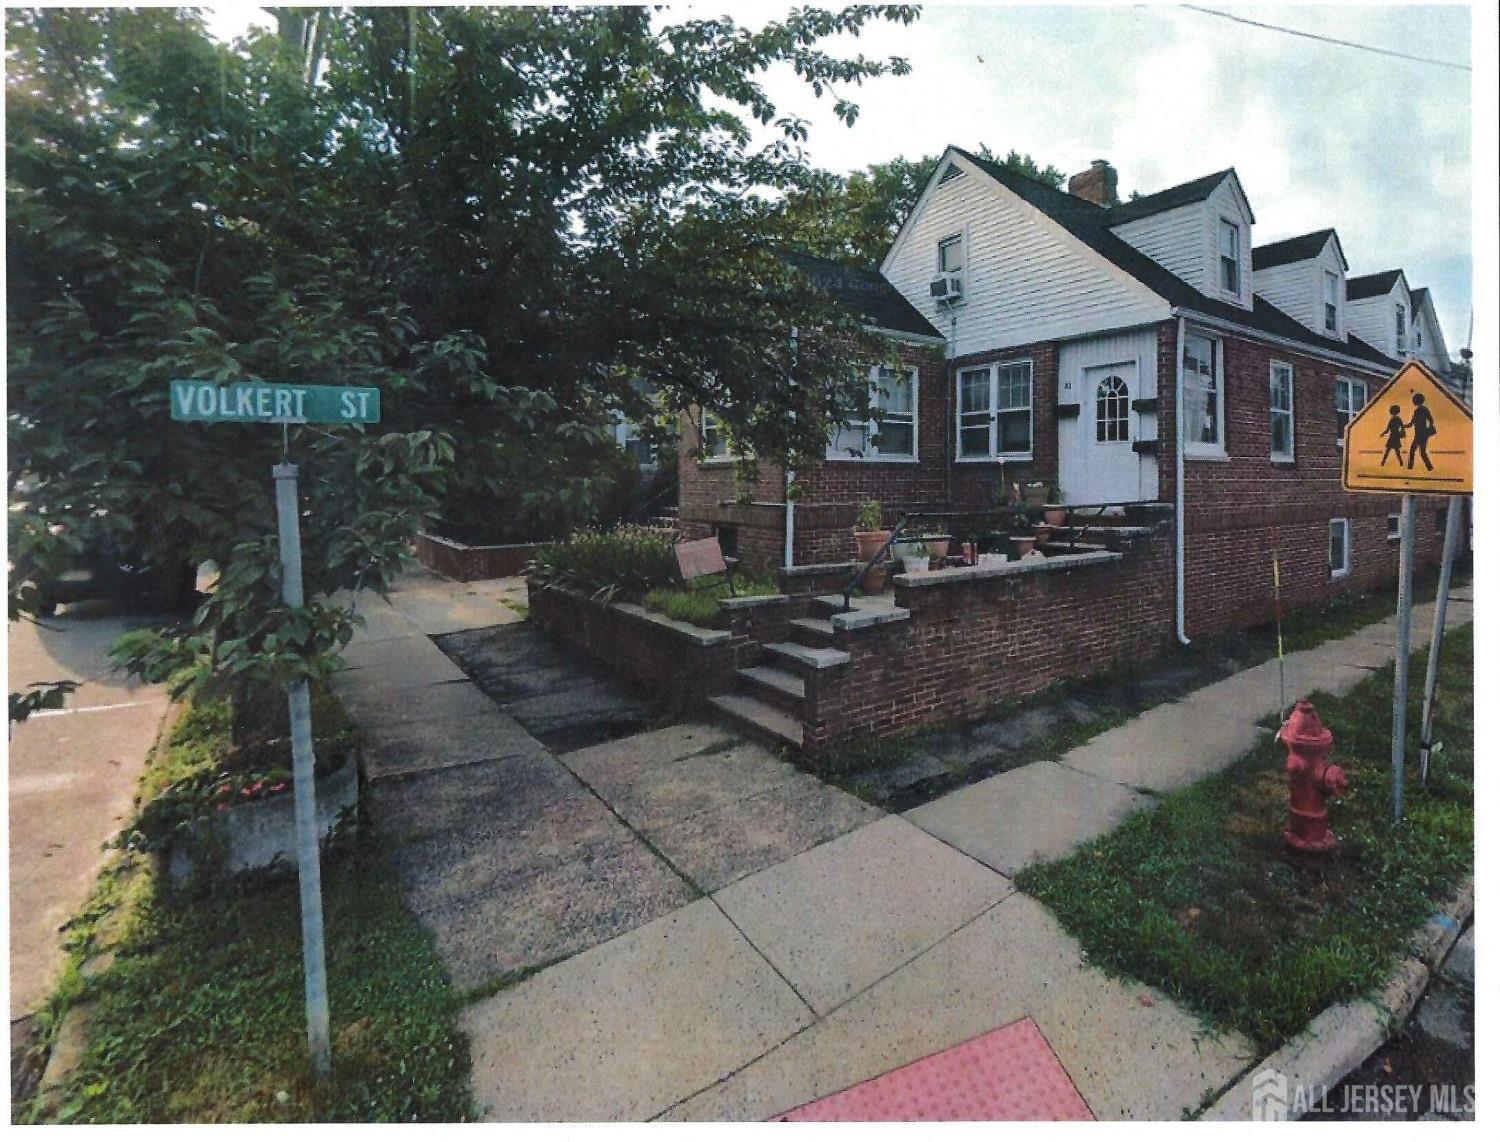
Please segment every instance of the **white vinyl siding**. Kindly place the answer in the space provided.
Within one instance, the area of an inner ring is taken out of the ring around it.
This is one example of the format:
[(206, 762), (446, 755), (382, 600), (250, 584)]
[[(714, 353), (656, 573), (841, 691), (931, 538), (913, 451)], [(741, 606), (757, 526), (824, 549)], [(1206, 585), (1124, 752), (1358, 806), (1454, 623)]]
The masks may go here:
[(1294, 393), (1294, 367), (1286, 362), (1274, 361), (1270, 365), (1270, 455), (1273, 460), (1292, 461), (1295, 456)]
[(1336, 579), (1346, 577), (1352, 569), (1352, 548), (1350, 522), (1347, 518), (1334, 518), (1329, 521), (1329, 554), (1328, 558), (1330, 577)]
[(1031, 459), (1034, 423), (1033, 406), (1032, 361), (1025, 360), (991, 364), (959, 370), (957, 379), (956, 426), (959, 462)]
[(1334, 403), (1337, 427), (1337, 445), (1342, 447), (1345, 430), (1352, 417), (1364, 407), (1368, 400), (1368, 382), (1361, 380), (1339, 377), (1335, 380)]
[[(1343, 264), (1336, 241), (1331, 236), (1317, 257), (1264, 269), (1254, 269), (1254, 292), (1311, 330), (1326, 336), (1342, 340), (1346, 334), (1343, 310), (1344, 288)], [(1336, 304), (1335, 325), (1332, 330), (1327, 326), (1325, 309), (1329, 278), (1331, 274)]]
[(1399, 277), (1390, 292), (1383, 295), (1345, 302), (1345, 319), (1347, 331), (1389, 356), (1398, 357), (1404, 351), (1397, 346), (1396, 307), (1401, 305), (1410, 314), (1410, 296), (1404, 278)]
[(828, 447), (826, 458), (831, 461), (861, 461), (914, 462), (917, 458), (917, 425), (918, 377), (916, 369), (893, 370), (882, 366), (874, 366), (869, 370), (870, 404), (881, 413), (879, 419), (849, 422), (838, 429)]
[(1187, 456), (1221, 458), (1226, 455), (1223, 427), (1224, 413), (1223, 354), (1221, 341), (1191, 332), (1186, 335), (1183, 359), (1184, 450)]
[[(971, 169), (968, 176), (930, 187), (887, 256), (881, 272), (949, 340), (948, 353), (954, 357), (1084, 334), (1103, 327), (1133, 327), (1169, 318), (1171, 309), (1165, 301), (1091, 251), (1056, 224), (983, 173)], [(965, 303), (958, 307), (938, 306), (930, 296), (938, 242), (956, 234), (966, 234), (964, 270)]]

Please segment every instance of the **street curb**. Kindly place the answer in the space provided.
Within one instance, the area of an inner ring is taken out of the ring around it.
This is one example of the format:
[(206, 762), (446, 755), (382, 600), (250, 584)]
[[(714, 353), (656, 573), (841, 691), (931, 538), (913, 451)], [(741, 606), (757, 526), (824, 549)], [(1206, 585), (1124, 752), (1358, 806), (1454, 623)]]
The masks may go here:
[[(1204, 1121), (1251, 1121), (1256, 1078), (1268, 1069), (1283, 1075), (1288, 1092), (1300, 1087), (1321, 1093), (1337, 1084), (1387, 1041), (1392, 1025), (1406, 1021), (1473, 914), (1474, 880), (1470, 873), (1453, 898), (1427, 921), (1410, 943), (1411, 955), (1402, 961), (1377, 996), (1348, 1001), (1328, 1007), (1291, 1041), (1252, 1065), (1198, 1117)], [(1285, 1109), (1288, 1120), (1302, 1117), (1293, 1100)]]

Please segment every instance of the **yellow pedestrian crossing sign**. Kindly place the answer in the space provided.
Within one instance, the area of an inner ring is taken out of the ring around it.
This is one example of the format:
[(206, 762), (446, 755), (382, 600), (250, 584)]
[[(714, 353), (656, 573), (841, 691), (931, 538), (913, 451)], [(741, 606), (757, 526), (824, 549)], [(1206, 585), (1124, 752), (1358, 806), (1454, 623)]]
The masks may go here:
[(1349, 491), (1430, 495), (1472, 495), (1472, 459), (1473, 431), (1471, 410), (1441, 384), (1432, 372), (1415, 360), (1405, 363), (1392, 380), (1348, 423), (1343, 450), (1343, 487)]

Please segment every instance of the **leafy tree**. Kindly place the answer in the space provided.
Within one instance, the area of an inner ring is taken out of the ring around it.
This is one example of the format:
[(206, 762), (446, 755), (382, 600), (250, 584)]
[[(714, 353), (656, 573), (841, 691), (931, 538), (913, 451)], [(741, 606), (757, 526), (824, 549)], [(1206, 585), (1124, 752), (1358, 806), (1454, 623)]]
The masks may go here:
[[(906, 216), (911, 212), (941, 160), (940, 153), (913, 160), (899, 157), (852, 173), (847, 178), (823, 172), (805, 190), (788, 198), (787, 210), (798, 229), (804, 249), (858, 266), (876, 266), (882, 261)], [(985, 145), (976, 153), (982, 158), (1061, 190), (1066, 176), (1051, 165), (1041, 168), (1031, 156), (1011, 150), (1002, 158)]]
[[(224, 568), (216, 594), (165, 636), (135, 635), (121, 650), (132, 669), (185, 682), (278, 683), (327, 671), (352, 629), (339, 590), (385, 586), (405, 556), (407, 540), (447, 499), (486, 496), (528, 512), (579, 511), (602, 492), (591, 467), (615, 409), (641, 413), (643, 379), (671, 406), (709, 405), (762, 457), (821, 451), (829, 423), (863, 407), (854, 365), (876, 351), (856, 323), (775, 255), (795, 231), (780, 202), (817, 181), (802, 152), (805, 124), (780, 116), (757, 77), (788, 64), (849, 123), (858, 111), (844, 92), (875, 76), (905, 73), (904, 61), (836, 57), (820, 45), (877, 19), (912, 21), (916, 9), (858, 6), (835, 12), (802, 8), (753, 32), (726, 18), (674, 23), (641, 8), (278, 9), (279, 31), (216, 45), (193, 10), (8, 10), (7, 175), (9, 429), (13, 471), (30, 481), (21, 532), (35, 539), (37, 576), (46, 574), (49, 521), (125, 533), (161, 558), (214, 559)], [(381, 429), (292, 427), (287, 445), (302, 469), (307, 606), (294, 612), (281, 605), (268, 468), (281, 456), (281, 435), (263, 426), (172, 424), (165, 398), (175, 377), (365, 384), (383, 389)], [(773, 128), (770, 143), (754, 143), (749, 120)], [(30, 605), (13, 576), (12, 610)]]

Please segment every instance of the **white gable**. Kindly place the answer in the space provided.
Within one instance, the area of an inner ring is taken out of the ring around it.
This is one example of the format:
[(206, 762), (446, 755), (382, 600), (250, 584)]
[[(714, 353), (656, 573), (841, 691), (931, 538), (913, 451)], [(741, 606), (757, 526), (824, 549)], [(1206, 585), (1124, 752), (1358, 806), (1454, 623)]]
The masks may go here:
[[(945, 158), (965, 173), (942, 182), (943, 162), (898, 235), (881, 268), (886, 279), (950, 340), (949, 355), (960, 356), (1113, 328), (1122, 328), (1165, 319), (1171, 310), (1165, 300), (1088, 248), (1056, 223), (950, 149)], [(937, 275), (939, 243), (952, 236), (962, 237), (964, 301), (946, 309), (932, 300), (929, 285)]]
[[(1253, 288), (1257, 294), (1310, 329), (1322, 335), (1343, 339), (1346, 333), (1345, 278), (1343, 259), (1335, 235), (1331, 234), (1316, 257), (1255, 271)], [(1325, 277), (1332, 273), (1335, 281), (1336, 315), (1335, 328), (1329, 329), (1325, 322)]]

